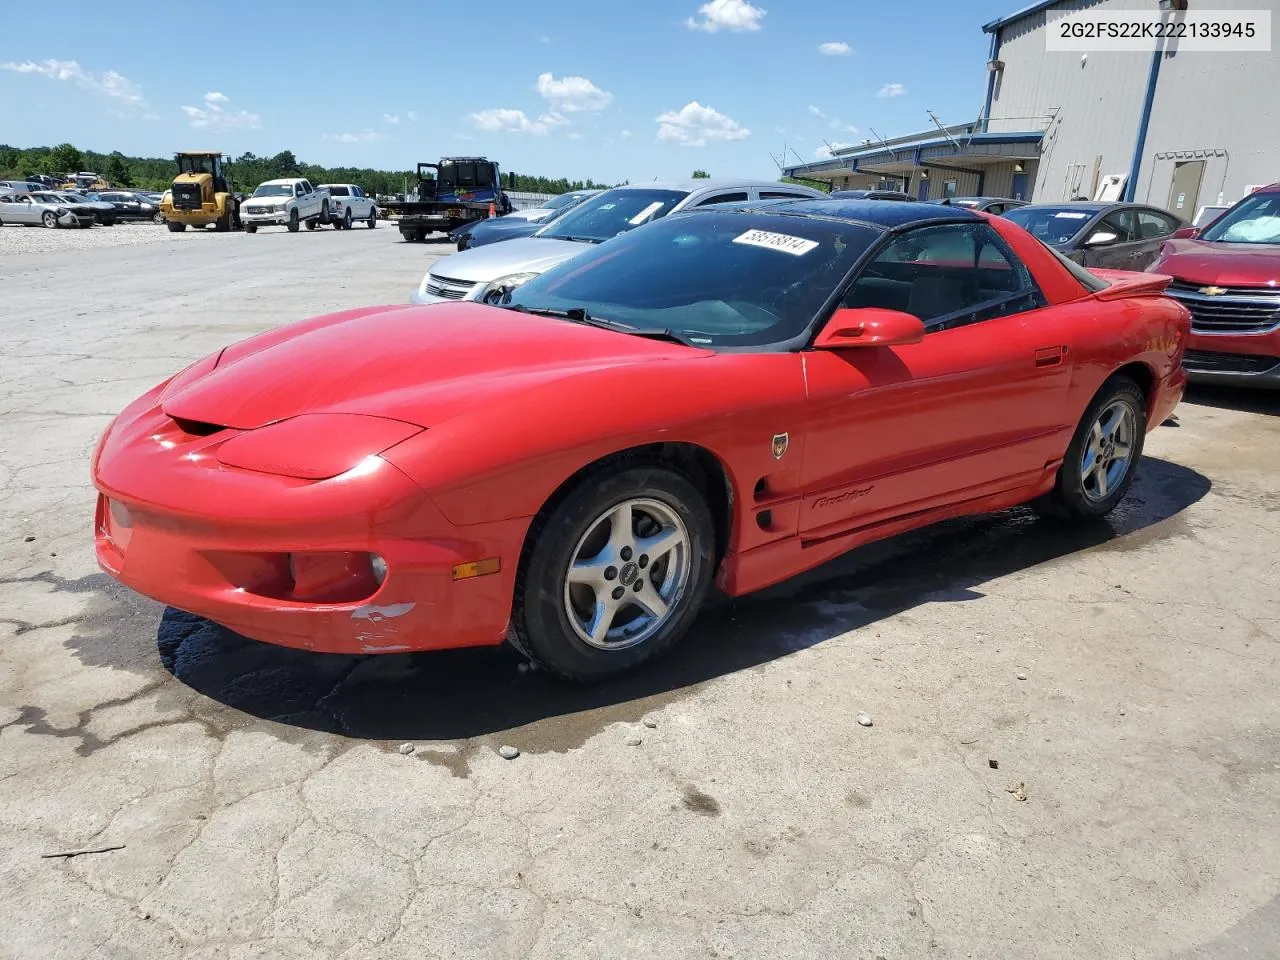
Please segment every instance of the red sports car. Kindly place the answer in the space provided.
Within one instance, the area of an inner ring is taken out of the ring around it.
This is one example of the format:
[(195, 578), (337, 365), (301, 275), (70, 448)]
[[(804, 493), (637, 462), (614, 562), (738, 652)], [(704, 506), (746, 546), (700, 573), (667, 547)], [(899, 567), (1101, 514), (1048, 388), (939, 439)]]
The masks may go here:
[(367, 654), (513, 642), (547, 670), (575, 679), (596, 678), (635, 666), (687, 633), (713, 580), (731, 596), (771, 585), (862, 544), (943, 519), (1031, 502), (1078, 521), (1104, 516), (1126, 494), (1149, 427), (1167, 417), (1181, 398), (1188, 311), (1161, 293), (1169, 278), (1150, 274), (1090, 274), (1000, 218), (932, 204), (808, 200), (676, 215), (627, 233), (484, 303), (365, 308), (296, 323), (249, 339), (198, 362), (133, 402), (109, 427), (93, 456), (97, 556), (105, 571), (143, 593), (263, 641), (319, 651)]

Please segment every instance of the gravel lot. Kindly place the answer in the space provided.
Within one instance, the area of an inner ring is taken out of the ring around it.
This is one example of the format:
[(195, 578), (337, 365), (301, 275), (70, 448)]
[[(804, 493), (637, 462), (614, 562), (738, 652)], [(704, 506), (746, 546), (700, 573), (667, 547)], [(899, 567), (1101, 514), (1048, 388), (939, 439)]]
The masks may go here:
[(1280, 537), (1280, 404), (1270, 397), (1200, 393), (1150, 438), (1138, 483), (1108, 528), (1090, 530), (1049, 527), (1018, 511), (965, 520), (859, 551), (797, 582), (708, 612), (675, 657), (615, 686), (571, 689), (522, 670), (508, 651), (364, 658), (313, 656), (254, 643), (116, 588), (93, 564), (87, 454), (111, 415), (161, 377), (223, 344), (297, 317), (374, 302), (403, 303), (440, 246), (404, 245), (395, 231), (176, 235), (141, 225), (82, 232), (0, 229), (6, 308), (0, 316), (0, 521), (0, 898), (8, 918), (0, 958), (540, 958), (1250, 958), (1275, 956), (1280, 937), (1280, 697), (1276, 543)]
[(72, 252), (129, 246), (147, 245), (175, 241), (189, 241), (198, 235), (190, 231), (180, 234), (170, 234), (166, 228), (147, 222), (118, 223), (110, 227), (96, 226), (86, 229), (47, 229), (40, 227), (17, 225), (0, 225), (0, 258), (12, 255), (65, 251)]

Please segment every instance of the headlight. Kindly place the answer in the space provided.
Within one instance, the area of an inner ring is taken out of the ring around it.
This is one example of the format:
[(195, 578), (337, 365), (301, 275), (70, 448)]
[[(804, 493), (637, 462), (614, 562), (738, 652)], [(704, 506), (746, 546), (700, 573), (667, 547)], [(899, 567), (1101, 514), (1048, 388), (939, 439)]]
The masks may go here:
[(377, 455), (423, 431), (420, 427), (400, 421), (372, 416), (352, 414), (304, 414), (234, 436), (219, 447), (216, 455), (220, 464), (263, 473), (309, 480), (322, 480), (348, 475), (353, 478), (376, 472), (383, 463)]
[(483, 302), (487, 302), (490, 295), (512, 290), (538, 276), (537, 272), (522, 272), (501, 277), (485, 285), (474, 298)]

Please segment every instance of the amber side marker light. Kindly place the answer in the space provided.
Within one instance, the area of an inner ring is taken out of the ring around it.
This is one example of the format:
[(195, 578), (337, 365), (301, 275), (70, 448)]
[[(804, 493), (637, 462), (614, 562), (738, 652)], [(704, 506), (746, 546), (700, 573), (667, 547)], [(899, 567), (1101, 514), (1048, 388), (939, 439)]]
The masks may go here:
[(496, 573), (500, 571), (500, 558), (494, 557), (452, 566), (452, 577), (454, 581), (478, 577)]

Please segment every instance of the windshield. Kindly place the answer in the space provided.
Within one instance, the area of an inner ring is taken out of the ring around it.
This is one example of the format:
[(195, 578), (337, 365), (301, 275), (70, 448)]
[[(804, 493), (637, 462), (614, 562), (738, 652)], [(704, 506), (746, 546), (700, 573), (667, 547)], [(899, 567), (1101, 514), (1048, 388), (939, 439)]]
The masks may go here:
[(558, 210), (573, 205), (583, 199), (583, 195), (578, 193), (565, 193), (550, 199), (539, 205), (541, 209)]
[(644, 224), (665, 216), (677, 204), (687, 196), (687, 192), (674, 190), (625, 188), (608, 191), (578, 205), (559, 218), (538, 236), (554, 239), (569, 239), (599, 243)]
[(181, 173), (213, 173), (216, 158), (212, 156), (182, 156), (177, 159)]
[(293, 195), (293, 189), (292, 185), (286, 184), (262, 184), (256, 188), (253, 197), (289, 197)]
[(329, 186), (328, 188), (331, 196), (341, 196), (345, 197), (350, 195), (349, 191), (347, 187), (338, 185), (339, 186)]
[(1090, 220), (1096, 215), (1097, 210), (1082, 210), (1068, 206), (1056, 207), (1038, 207), (1026, 206), (1005, 212), (1004, 218), (1013, 222), (1045, 243), (1051, 245), (1063, 245), (1069, 242), (1081, 229)]
[(1200, 240), (1229, 243), (1280, 244), (1280, 192), (1253, 193), (1230, 211), (1222, 215), (1203, 231)]
[(465, 161), (460, 162), (442, 161), (439, 166), (439, 179), (442, 185), (463, 190), (492, 187), (492, 168), (490, 164)]
[(69, 200), (73, 202), (90, 202), (90, 198), (78, 193), (68, 193), (63, 195)]
[(605, 243), (514, 289), (510, 303), (532, 310), (586, 310), (594, 320), (612, 322), (639, 330), (668, 330), (701, 346), (752, 346), (785, 341), (802, 334), (863, 252), (880, 236), (876, 230), (843, 221), (727, 210), (676, 216)]
[(70, 202), (57, 195), (45, 193), (32, 193), (34, 199), (40, 202), (50, 204), (65, 204)]

